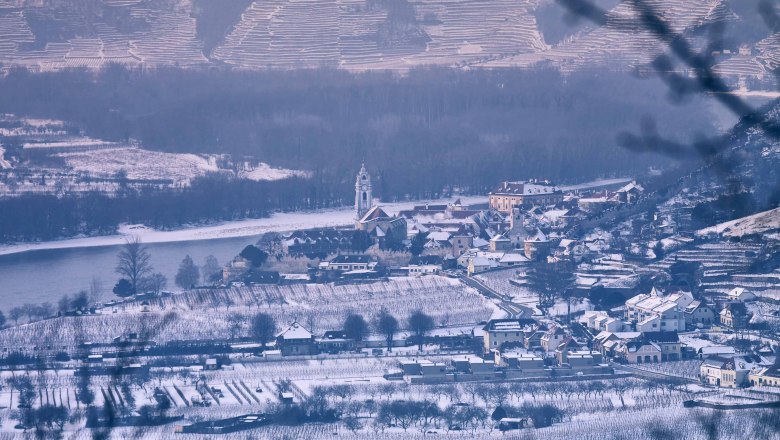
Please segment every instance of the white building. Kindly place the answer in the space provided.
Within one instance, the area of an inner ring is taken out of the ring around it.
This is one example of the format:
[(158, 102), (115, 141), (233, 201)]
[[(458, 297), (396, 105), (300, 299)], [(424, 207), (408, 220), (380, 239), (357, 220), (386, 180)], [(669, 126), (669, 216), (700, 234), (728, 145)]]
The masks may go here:
[(676, 302), (668, 297), (661, 296), (657, 290), (653, 289), (652, 294), (640, 294), (626, 301), (625, 319), (635, 325), (637, 331), (643, 332), (672, 331), (685, 331), (685, 317), (683, 311), (685, 309)]

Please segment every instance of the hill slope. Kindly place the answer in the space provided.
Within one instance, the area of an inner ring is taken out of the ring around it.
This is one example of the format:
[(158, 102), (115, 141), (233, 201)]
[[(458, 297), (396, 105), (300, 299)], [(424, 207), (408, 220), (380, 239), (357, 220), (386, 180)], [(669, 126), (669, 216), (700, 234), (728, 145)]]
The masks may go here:
[[(544, 61), (569, 69), (608, 63), (613, 67), (627, 67), (646, 62), (663, 48), (649, 33), (578, 25), (565, 32), (570, 26), (545, 12), (544, 30), (551, 36), (547, 43), (535, 17), (539, 7), (551, 8), (549, 0), (242, 0), (225, 7), (215, 0), (0, 0), (0, 61), (5, 66), (20, 65), (42, 70), (56, 70), (71, 67), (99, 68), (110, 62), (128, 64), (193, 66), (223, 64), (244, 69), (333, 67), (357, 70), (374, 69), (403, 69), (423, 65), (506, 67), (530, 65)], [(746, 19), (735, 14), (724, 0), (655, 0), (651, 2), (677, 30), (691, 36), (714, 23), (725, 22), (743, 25)], [(764, 75), (777, 65), (778, 55), (771, 31), (750, 34), (751, 52), (727, 63), (733, 56), (725, 56), (722, 71), (728, 74)], [(618, 21), (635, 15), (628, 3), (601, 2), (612, 7), (609, 19)], [(739, 42), (731, 41), (731, 53)]]

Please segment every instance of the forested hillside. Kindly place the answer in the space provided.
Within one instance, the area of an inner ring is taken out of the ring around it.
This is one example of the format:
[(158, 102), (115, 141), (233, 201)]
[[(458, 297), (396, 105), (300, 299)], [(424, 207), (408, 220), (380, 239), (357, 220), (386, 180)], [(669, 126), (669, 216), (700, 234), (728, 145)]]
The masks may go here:
[(697, 133), (710, 134), (714, 127), (702, 101), (695, 100), (679, 106), (667, 103), (664, 86), (656, 79), (641, 79), (620, 73), (585, 71), (562, 77), (556, 70), (486, 71), (417, 70), (402, 78), (385, 73), (352, 74), (340, 71), (259, 72), (201, 71), (171, 69), (131, 70), (116, 66), (96, 74), (80, 71), (37, 74), (15, 71), (0, 80), (0, 112), (65, 120), (83, 129), (88, 135), (107, 140), (139, 139), (145, 147), (165, 151), (201, 153), (228, 153), (236, 157), (251, 156), (275, 166), (312, 171), (327, 186), (342, 184), (346, 192), (358, 164), (364, 159), (379, 181), (379, 195), (386, 200), (410, 197), (431, 197), (453, 186), (472, 192), (484, 192), (503, 179), (536, 178), (580, 180), (616, 173), (640, 173), (662, 162), (658, 156), (637, 156), (621, 149), (614, 140), (620, 131), (634, 130), (643, 116), (652, 115), (663, 132), (678, 133), (681, 141)]

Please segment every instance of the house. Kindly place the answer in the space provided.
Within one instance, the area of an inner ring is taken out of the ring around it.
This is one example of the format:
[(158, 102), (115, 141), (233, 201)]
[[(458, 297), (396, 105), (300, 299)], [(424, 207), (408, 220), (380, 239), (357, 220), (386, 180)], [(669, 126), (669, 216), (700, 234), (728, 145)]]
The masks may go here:
[(470, 380), (490, 380), (495, 378), (496, 372), (496, 362), (492, 360), (488, 360), (475, 356), (471, 355), (452, 359), (452, 365), (455, 371), (462, 374), (468, 374)]
[(223, 283), (227, 285), (232, 281), (239, 279), (251, 268), (251, 263), (247, 259), (240, 256), (237, 256), (223, 268)]
[(608, 317), (607, 312), (603, 311), (585, 311), (583, 315), (580, 317), (579, 322), (586, 327), (596, 330), (597, 329), (596, 324), (596, 320), (602, 317)]
[(506, 431), (522, 429), (532, 425), (532, 421), (528, 419), (524, 418), (511, 418), (507, 417), (499, 420), (499, 430), (503, 432)]
[(740, 302), (728, 302), (719, 315), (719, 320), (721, 325), (732, 329), (745, 329), (750, 319), (750, 315), (744, 303)]
[(404, 380), (414, 383), (422, 383), (420, 382), (435, 383), (446, 381), (449, 372), (445, 363), (433, 362), (429, 360), (399, 360), (399, 366), (402, 371)]
[(544, 205), (554, 205), (563, 201), (563, 192), (559, 189), (548, 182), (541, 182), (533, 181), (529, 182), (519, 181), (515, 182), (505, 181), (495, 189), (489, 193), (489, 207), (502, 213), (510, 213), (513, 207), (523, 206)]
[(314, 336), (298, 322), (294, 322), (276, 335), (276, 343), (281, 352), (282, 356), (303, 355), (314, 355), (317, 351)]
[(529, 260), (538, 260), (543, 258), (549, 253), (550, 243), (548, 238), (541, 230), (537, 230), (535, 234), (525, 239), (523, 243), (525, 255)]
[(553, 251), (553, 255), (560, 260), (570, 260), (576, 262), (580, 262), (587, 251), (584, 246), (578, 241), (571, 239), (561, 239), (558, 244), (558, 245)]
[(473, 242), (474, 238), (472, 235), (464, 233), (455, 233), (450, 238), (450, 242), (453, 254), (456, 258), (460, 256), (473, 247)]
[(374, 271), (378, 263), (369, 255), (339, 255), (329, 261), (324, 261), (319, 264), (319, 269), (326, 271), (339, 271), (343, 272), (364, 271)]
[(442, 269), (443, 261), (442, 257), (437, 255), (427, 255), (425, 256), (413, 256), (405, 267), (401, 268), (406, 270), (410, 276), (420, 276), (428, 274), (436, 274)]
[(533, 353), (509, 351), (507, 352), (500, 352), (496, 351), (496, 363), (511, 369), (521, 370), (525, 371), (532, 370), (543, 370), (545, 367), (543, 358)]
[(530, 261), (525, 256), (519, 253), (513, 252), (506, 252), (501, 258), (498, 262), (500, 267), (510, 267), (519, 266), (527, 263)]
[(550, 353), (555, 351), (559, 344), (568, 336), (566, 332), (562, 327), (558, 326), (553, 326), (548, 330), (541, 336), (540, 343), (541, 348), (546, 352)]
[(374, 206), (365, 213), (356, 223), (356, 229), (367, 232), (374, 239), (378, 242), (381, 249), (388, 249), (404, 241), (407, 237), (407, 224), (405, 218), (397, 216), (389, 216), (380, 206)]
[(622, 203), (631, 203), (637, 200), (645, 191), (643, 187), (634, 181), (626, 185), (619, 189), (616, 193), (617, 200)]
[(720, 387), (735, 388), (744, 386), (748, 384), (750, 371), (758, 371), (759, 367), (754, 360), (748, 357), (739, 357), (727, 358), (718, 356), (714, 356), (705, 360), (700, 367), (700, 379), (703, 383)]
[(326, 331), (321, 338), (316, 338), (317, 351), (320, 353), (329, 353), (334, 354), (342, 352), (354, 350), (355, 348), (355, 341), (347, 337), (346, 333), (342, 331)]
[(534, 324), (530, 324), (525, 327), (524, 332), (523, 345), (528, 349), (541, 349), (541, 340), (548, 330), (548, 328), (545, 324), (535, 323)]
[(619, 344), (615, 351), (616, 356), (624, 360), (628, 363), (642, 364), (643, 363), (657, 363), (661, 360), (662, 352), (660, 347), (656, 344), (640, 340), (636, 340), (634, 341), (630, 341)]
[(254, 270), (255, 269), (248, 271), (244, 278), (244, 282), (247, 284), (269, 284), (267, 285), (279, 284), (281, 280), (281, 276), (279, 272), (275, 271), (268, 271)]
[(689, 304), (684, 310), (684, 312), (686, 327), (708, 327), (714, 323), (715, 323), (715, 313), (712, 306), (699, 300), (696, 300)]
[(756, 295), (749, 291), (741, 287), (737, 287), (728, 292), (727, 296), (730, 300), (735, 301), (745, 302), (752, 301), (756, 299)]
[(566, 363), (572, 368), (584, 368), (596, 366), (602, 362), (602, 356), (600, 353), (586, 350), (571, 350), (566, 353)]
[(736, 351), (734, 347), (730, 346), (720, 345), (713, 345), (711, 346), (701, 347), (697, 352), (698, 356), (702, 359), (706, 359), (712, 357), (725, 357), (723, 358), (733, 357), (736, 355)]
[(677, 292), (666, 296), (666, 300), (675, 302), (683, 310), (693, 302), (694, 302), (694, 298), (690, 292)]
[(751, 372), (748, 375), (748, 380), (751, 386), (767, 386), (780, 387), (780, 365), (776, 364), (769, 367), (764, 367)]
[(677, 361), (682, 359), (682, 344), (677, 333), (678, 332), (648, 332), (643, 334), (643, 340), (659, 347), (661, 351), (661, 361)]
[(525, 331), (529, 325), (533, 325), (537, 322), (532, 319), (522, 319), (494, 319), (489, 321), (483, 328), (483, 346), (486, 353), (492, 350), (499, 350), (503, 344), (513, 344), (520, 345), (524, 343), (525, 337)]
[(592, 345), (593, 349), (601, 353), (605, 356), (612, 357), (618, 357), (617, 349), (623, 344), (627, 342), (638, 340), (641, 338), (642, 334), (638, 332), (612, 332), (602, 331), (593, 338)]
[(353, 251), (355, 244), (355, 231), (350, 229), (322, 228), (323, 229), (300, 230), (289, 233), (282, 236), (282, 244), (283, 252), (287, 255), (299, 257), (300, 256), (325, 256), (342, 252)]
[(568, 363), (568, 353), (571, 351), (578, 351), (581, 347), (570, 335), (562, 340), (558, 345), (555, 350), (555, 356), (557, 361), (559, 365), (562, 365)]
[(625, 319), (635, 325), (637, 331), (644, 332), (671, 331), (685, 331), (685, 318), (682, 309), (677, 302), (666, 297), (661, 296), (657, 290), (653, 289), (650, 294), (641, 294), (628, 299), (625, 304)]
[(507, 250), (511, 249), (512, 245), (511, 240), (497, 233), (494, 237), (489, 240), (489, 250), (493, 252), (507, 251)]
[(592, 329), (600, 332), (604, 331), (611, 332), (618, 332), (623, 330), (624, 324), (622, 320), (609, 316), (604, 312), (591, 312), (594, 313), (587, 316), (587, 326)]
[(467, 270), (469, 275), (479, 273), (495, 268), (499, 266), (498, 262), (488, 258), (479, 256), (469, 260)]
[(576, 206), (563, 213), (559, 218), (563, 225), (568, 226), (575, 224), (587, 218), (587, 214), (577, 206)]

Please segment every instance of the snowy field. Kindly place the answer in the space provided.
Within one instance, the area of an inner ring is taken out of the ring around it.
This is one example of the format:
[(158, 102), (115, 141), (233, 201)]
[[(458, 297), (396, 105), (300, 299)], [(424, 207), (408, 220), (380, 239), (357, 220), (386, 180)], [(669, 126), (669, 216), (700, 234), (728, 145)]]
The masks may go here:
[[(312, 424), (300, 426), (268, 426), (219, 437), (229, 439), (268, 439), (305, 438), (314, 440), (344, 436), (359, 439), (423, 439), (432, 436), (459, 439), (497, 439), (504, 438), (569, 440), (640, 439), (668, 438), (694, 440), (710, 438), (743, 439), (746, 433), (754, 434), (753, 438), (772, 440), (780, 436), (766, 424), (770, 411), (761, 410), (716, 412), (705, 409), (685, 409), (681, 402), (693, 398), (720, 401), (734, 400), (731, 395), (743, 395), (742, 391), (715, 391), (696, 386), (658, 386), (641, 379), (619, 379), (531, 383), (457, 383), (445, 385), (415, 385), (385, 381), (379, 377), (382, 371), (395, 365), (395, 360), (380, 358), (376, 359), (254, 363), (236, 362), (226, 369), (210, 372), (184, 368), (153, 370), (152, 380), (123, 388), (120, 383), (107, 377), (93, 377), (91, 385), (98, 408), (106, 401), (120, 411), (128, 407), (127, 396), (131, 394), (136, 406), (153, 403), (152, 391), (159, 387), (173, 402), (169, 415), (185, 415), (185, 421), (142, 430), (121, 427), (111, 431), (111, 438), (136, 438), (175, 439), (174, 425), (268, 411), (276, 404), (276, 394), (284, 379), (290, 379), (289, 387), (296, 401), (308, 400), (315, 392), (325, 395), (329, 406), (356, 416), (360, 426), (351, 432), (344, 423)], [(563, 418), (551, 427), (502, 433), (494, 428), (488, 417), (460, 430), (448, 430), (443, 420), (415, 421), (406, 428), (381, 426), (374, 422), (377, 410), (354, 405), (370, 400), (378, 406), (394, 400), (435, 403), (442, 409), (455, 404), (482, 409), (487, 416), (498, 406), (510, 407), (551, 405), (563, 411)], [(70, 371), (30, 373), (30, 379), (42, 385), (42, 393), (35, 396), (35, 407), (42, 402), (68, 407), (75, 416), (72, 424), (66, 425), (66, 438), (92, 439), (92, 432), (83, 428), (83, 408), (75, 400), (77, 382)], [(208, 408), (194, 407), (190, 398), (203, 394), (210, 396), (214, 404)], [(18, 405), (18, 393), (12, 397), (6, 388), (0, 395), (0, 405)], [(11, 436), (13, 422), (2, 426), (5, 435)], [(187, 435), (187, 439), (208, 439), (214, 436)], [(206, 389), (219, 388), (222, 393), (216, 396)], [(717, 437), (707, 437), (714, 424)], [(434, 358), (430, 360), (447, 362), (446, 358)], [(8, 380), (11, 375), (5, 372), (2, 379)], [(767, 394), (772, 401), (778, 396)]]
[[(430, 276), (419, 278), (396, 278), (389, 281), (360, 285), (333, 286), (328, 285), (251, 286), (228, 289), (197, 290), (151, 300), (151, 312), (142, 312), (140, 302), (131, 302), (103, 309), (99, 315), (57, 318), (11, 327), (0, 331), (0, 347), (52, 346), (57, 347), (72, 346), (80, 341), (109, 342), (115, 337), (135, 331), (158, 343), (184, 339), (224, 339), (230, 336), (228, 314), (236, 313), (249, 317), (259, 312), (269, 313), (274, 317), (280, 329), (296, 320), (317, 334), (340, 328), (346, 315), (351, 312), (362, 314), (369, 321), (384, 307), (396, 316), (403, 329), (406, 325), (405, 320), (414, 310), (421, 310), (433, 317), (437, 325), (466, 325), (489, 319), (496, 313), (496, 306), (475, 291), (456, 280), (443, 277)], [(240, 334), (248, 335), (249, 330), (246, 323)]]
[[(304, 212), (276, 213), (267, 218), (244, 220), (220, 223), (212, 226), (196, 227), (167, 231), (157, 230), (140, 225), (125, 225), (121, 227), (118, 235), (79, 238), (45, 242), (8, 245), (0, 245), (0, 255), (4, 255), (35, 250), (58, 249), (122, 245), (129, 237), (138, 237), (145, 243), (161, 243), (254, 236), (273, 231), (282, 232), (309, 228), (343, 226), (354, 224), (354, 210), (351, 206), (342, 208)], [(425, 200), (409, 202), (382, 204), (383, 209), (391, 216), (401, 210), (411, 209), (415, 205), (429, 203), (448, 203), (454, 201), (454, 197), (449, 199)], [(477, 204), (486, 202), (488, 198), (480, 196), (459, 197), (464, 204)]]
[(188, 185), (192, 179), (211, 173), (217, 173), (219, 169), (213, 159), (208, 158), (193, 154), (179, 154), (158, 152), (129, 147), (108, 148), (68, 153), (60, 153), (55, 156), (64, 159), (67, 168), (78, 173), (85, 173), (94, 177), (111, 178), (121, 171), (125, 171), (129, 180), (172, 180), (175, 186), (181, 186)]

